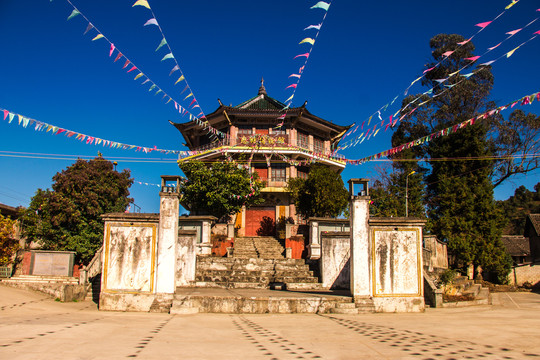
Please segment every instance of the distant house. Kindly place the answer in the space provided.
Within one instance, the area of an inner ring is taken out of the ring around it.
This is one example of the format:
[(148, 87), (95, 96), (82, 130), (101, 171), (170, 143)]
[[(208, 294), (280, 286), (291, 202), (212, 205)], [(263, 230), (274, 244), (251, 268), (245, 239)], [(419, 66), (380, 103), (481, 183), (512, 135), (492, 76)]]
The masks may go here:
[(532, 262), (530, 247), (529, 238), (522, 235), (503, 235), (502, 239), (507, 251), (512, 258), (514, 265), (527, 264)]
[(529, 238), (530, 250), (532, 261), (540, 261), (540, 214), (528, 214), (525, 225), (525, 231), (524, 235)]

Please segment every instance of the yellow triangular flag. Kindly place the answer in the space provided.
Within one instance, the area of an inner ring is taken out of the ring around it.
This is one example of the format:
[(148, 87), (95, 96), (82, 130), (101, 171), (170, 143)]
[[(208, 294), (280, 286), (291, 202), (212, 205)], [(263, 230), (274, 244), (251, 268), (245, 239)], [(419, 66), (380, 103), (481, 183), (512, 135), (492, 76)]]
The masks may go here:
[(134, 79), (135, 80), (136, 80), (143, 76), (144, 75), (142, 72), (138, 74)]
[(513, 55), (513, 54), (519, 47), (519, 46), (517, 47), (506, 54), (507, 58), (508, 58)]
[(92, 40), (92, 41), (96, 41), (95, 40), (105, 37), (101, 34), (99, 34), (95, 36)]
[(137, 6), (137, 5), (146, 7), (146, 8), (150, 9), (150, 7), (147, 0), (137, 0), (132, 7)]
[(506, 10), (510, 8), (515, 5), (518, 1), (517, 0), (515, 1), (513, 0), (512, 3), (511, 3), (505, 7), (505, 11)]
[(308, 44), (314, 45), (315, 40), (311, 38), (306, 38), (302, 40), (299, 44), (306, 43), (310, 43)]
[(175, 82), (174, 86), (175, 85), (179, 82), (184, 80), (185, 79), (183, 75)]

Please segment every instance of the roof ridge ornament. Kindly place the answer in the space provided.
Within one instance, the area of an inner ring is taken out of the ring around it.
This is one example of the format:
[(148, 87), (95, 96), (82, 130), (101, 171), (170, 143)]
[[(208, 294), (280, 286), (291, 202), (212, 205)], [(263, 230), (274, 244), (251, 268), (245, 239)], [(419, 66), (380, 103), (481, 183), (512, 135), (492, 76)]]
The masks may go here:
[(267, 95), (266, 88), (265, 90), (264, 83), (264, 79), (265, 78), (261, 77), (261, 83), (258, 93), (259, 95), (263, 94), (261, 95)]

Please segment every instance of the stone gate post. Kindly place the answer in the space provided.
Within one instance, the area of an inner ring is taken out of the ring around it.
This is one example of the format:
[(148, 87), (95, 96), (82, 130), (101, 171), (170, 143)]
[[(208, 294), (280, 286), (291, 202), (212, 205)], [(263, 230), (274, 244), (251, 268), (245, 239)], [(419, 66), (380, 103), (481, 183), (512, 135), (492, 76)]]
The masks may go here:
[(178, 232), (179, 204), (180, 193), (179, 195), (179, 185), (180, 177), (176, 176), (162, 176), (160, 196), (160, 211), (157, 252), (157, 259), (156, 292), (170, 294), (175, 293), (176, 251)]
[[(370, 255), (369, 228), (368, 224), (369, 218), (369, 206), (370, 198), (368, 190), (368, 179), (349, 179), (350, 205), (350, 227), (351, 231), (350, 256), (350, 287), (351, 293), (354, 298), (370, 298), (372, 294)], [(360, 190), (355, 196), (355, 185), (359, 185)]]

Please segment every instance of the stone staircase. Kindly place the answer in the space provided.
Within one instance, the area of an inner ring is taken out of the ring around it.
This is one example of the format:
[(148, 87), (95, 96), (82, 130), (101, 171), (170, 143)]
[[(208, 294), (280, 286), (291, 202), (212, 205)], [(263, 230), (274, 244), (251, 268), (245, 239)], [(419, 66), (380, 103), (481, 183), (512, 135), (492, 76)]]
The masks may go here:
[(490, 305), (490, 297), (489, 288), (482, 287), (482, 285), (476, 283), (465, 276), (457, 276), (453, 280), (451, 284), (446, 286), (444, 290), (443, 301), (443, 307), (459, 307), (475, 305)]
[(200, 287), (239, 288), (246, 288), (265, 289), (269, 288), (292, 289), (320, 289), (321, 285), (318, 280), (309, 269), (304, 260), (300, 259), (268, 258), (247, 258), (237, 257), (229, 258), (207, 257), (198, 257), (197, 261), (195, 281), (195, 286)]
[(97, 274), (94, 278), (90, 279), (88, 284), (87, 285), (87, 290), (86, 294), (85, 301), (93, 301), (94, 303), (99, 304), (99, 298), (101, 290), (101, 274)]
[(234, 240), (233, 257), (240, 258), (251, 258), (274, 259), (283, 259), (284, 248), (283, 247), (278, 240), (272, 237), (238, 237)]
[(336, 303), (335, 308), (330, 309), (330, 313), (341, 314), (352, 314), (373, 313), (376, 311), (375, 308), (374, 303), (372, 298), (357, 299), (353, 302), (352, 297), (350, 302), (346, 302)]

